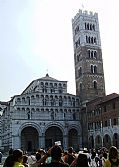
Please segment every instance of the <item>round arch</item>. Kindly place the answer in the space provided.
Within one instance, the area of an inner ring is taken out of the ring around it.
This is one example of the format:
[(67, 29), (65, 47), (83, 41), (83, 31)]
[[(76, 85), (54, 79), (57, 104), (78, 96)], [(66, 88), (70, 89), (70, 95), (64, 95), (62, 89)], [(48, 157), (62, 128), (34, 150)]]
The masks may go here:
[(113, 138), (113, 145), (117, 147), (118, 149), (119, 147), (119, 134), (118, 133), (114, 133)]
[(79, 145), (78, 140), (78, 132), (75, 128), (71, 128), (68, 132), (68, 147), (73, 147), (75, 150), (78, 149)]
[(50, 127), (45, 131), (45, 148), (47, 149), (55, 144), (55, 142), (60, 141), (62, 146), (63, 146), (63, 134), (61, 129), (57, 126), (54, 125)]
[(100, 135), (97, 135), (95, 139), (95, 147), (97, 148), (101, 148), (102, 146), (102, 139)]
[(88, 140), (88, 147), (90, 148), (94, 148), (94, 139), (93, 135), (91, 135)]
[(103, 146), (104, 146), (109, 149), (111, 145), (111, 138), (108, 134), (105, 134), (104, 138), (103, 136)]
[(37, 129), (31, 126), (27, 126), (29, 127), (25, 127), (21, 132), (21, 146), (22, 150), (24, 150), (28, 152), (36, 152), (37, 148), (38, 150), (39, 144), (39, 135)]

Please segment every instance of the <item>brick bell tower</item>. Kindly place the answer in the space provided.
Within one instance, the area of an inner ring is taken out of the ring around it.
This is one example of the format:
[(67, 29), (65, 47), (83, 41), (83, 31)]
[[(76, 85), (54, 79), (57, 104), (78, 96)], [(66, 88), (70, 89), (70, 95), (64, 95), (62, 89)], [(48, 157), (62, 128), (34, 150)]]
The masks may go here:
[(92, 12), (89, 13), (86, 11), (79, 10), (79, 11), (76, 15), (72, 20), (73, 37), (74, 51), (74, 59), (75, 73), (76, 91), (76, 95), (79, 95), (80, 98), (83, 103), (94, 99), (98, 97), (103, 97), (105, 94), (105, 84), (104, 77), (103, 64), (102, 55), (101, 44), (99, 26), (98, 18), (98, 14), (96, 13), (93, 14)]

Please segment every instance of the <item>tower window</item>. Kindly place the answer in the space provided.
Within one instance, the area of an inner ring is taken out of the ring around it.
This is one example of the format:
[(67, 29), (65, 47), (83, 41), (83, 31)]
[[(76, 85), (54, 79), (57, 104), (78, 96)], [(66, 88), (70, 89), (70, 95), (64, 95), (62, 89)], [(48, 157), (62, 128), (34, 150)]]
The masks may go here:
[(97, 66), (94, 66), (94, 72), (96, 75), (97, 71)]
[(93, 83), (94, 85), (94, 89), (97, 89), (97, 82), (95, 80)]
[(77, 55), (77, 62), (79, 62), (79, 55)]
[(82, 74), (82, 67), (80, 67), (78, 71), (78, 76), (79, 78)]
[(94, 51), (94, 58), (97, 59), (97, 53), (98, 52)]
[(97, 42), (95, 37), (94, 40), (94, 44), (98, 43)]
[(92, 24), (90, 24), (90, 30), (92, 30)]
[(91, 58), (93, 58), (93, 51), (91, 51)]
[(88, 50), (88, 56), (90, 59), (90, 50)]
[(94, 23), (92, 27), (93, 29), (95, 32), (95, 27)]
[(91, 37), (91, 42), (93, 45), (93, 37)]
[(85, 31), (87, 29), (86, 24), (85, 22)]
[(89, 30), (89, 22), (87, 25), (87, 30)]
[(91, 73), (95, 73), (93, 71), (93, 65), (91, 65)]
[(80, 91), (82, 91), (82, 83), (80, 83)]
[(91, 65), (91, 72), (92, 74), (96, 74), (97, 72), (97, 66), (95, 65)]
[(88, 36), (86, 36), (86, 43), (88, 43)]

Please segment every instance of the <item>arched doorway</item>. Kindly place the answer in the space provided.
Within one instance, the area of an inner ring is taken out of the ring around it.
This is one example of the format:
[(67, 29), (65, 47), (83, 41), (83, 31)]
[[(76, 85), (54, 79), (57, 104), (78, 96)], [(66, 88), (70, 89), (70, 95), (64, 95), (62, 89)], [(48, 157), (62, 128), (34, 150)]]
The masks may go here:
[(94, 148), (94, 140), (93, 136), (90, 136), (88, 142), (88, 147), (90, 148)]
[(45, 133), (45, 148), (47, 149), (55, 144), (56, 141), (61, 141), (61, 145), (63, 146), (63, 134), (59, 127), (53, 126), (49, 128), (48, 128)]
[(95, 139), (95, 148), (101, 148), (102, 146), (102, 139), (100, 135), (97, 135)]
[(119, 134), (118, 133), (114, 133), (113, 138), (113, 145), (117, 147), (118, 149), (119, 147)]
[(103, 139), (103, 146), (104, 146), (109, 149), (111, 145), (111, 139), (109, 135), (107, 134), (106, 134)]
[(27, 127), (23, 129), (21, 133), (21, 148), (26, 151), (31, 152), (35, 152), (38, 148), (39, 147), (38, 136), (39, 136), (37, 130), (33, 127)]
[(74, 129), (70, 129), (68, 133), (68, 147), (72, 147), (76, 150), (79, 149), (78, 137), (78, 133), (76, 129), (72, 128)]

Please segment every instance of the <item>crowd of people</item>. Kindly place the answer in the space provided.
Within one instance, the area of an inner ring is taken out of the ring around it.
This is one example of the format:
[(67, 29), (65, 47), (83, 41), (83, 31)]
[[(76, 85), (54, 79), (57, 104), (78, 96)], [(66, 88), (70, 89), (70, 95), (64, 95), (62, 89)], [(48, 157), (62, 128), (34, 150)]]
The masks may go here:
[(115, 146), (111, 146), (109, 150), (105, 148), (101, 148), (100, 150), (96, 151), (95, 149), (91, 149), (90, 151), (86, 149), (82, 150), (77, 153), (76, 153), (72, 147), (69, 147), (66, 152), (60, 147), (62, 146), (54, 145), (54, 146), (50, 148), (47, 152), (42, 149), (38, 149), (35, 155), (29, 155), (25, 152), (24, 152), (20, 149), (14, 149), (16, 150), (10, 149), (9, 154), (4, 163), (3, 167), (119, 167), (119, 157), (117, 148)]

